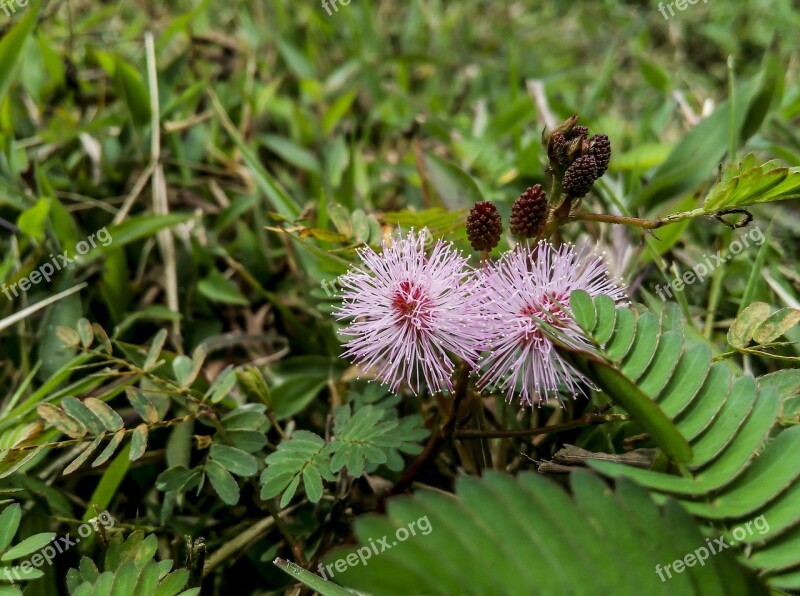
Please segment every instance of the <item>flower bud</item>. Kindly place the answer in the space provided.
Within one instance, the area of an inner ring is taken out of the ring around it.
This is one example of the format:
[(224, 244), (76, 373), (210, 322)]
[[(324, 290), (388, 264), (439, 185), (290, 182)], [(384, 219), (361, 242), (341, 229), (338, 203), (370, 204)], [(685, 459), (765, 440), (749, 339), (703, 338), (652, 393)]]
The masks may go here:
[(564, 193), (570, 198), (580, 198), (586, 195), (591, 189), (595, 180), (597, 179), (597, 165), (594, 157), (590, 155), (586, 155), (578, 158), (568, 167), (563, 177), (562, 186)]
[(607, 135), (603, 134), (598, 134), (593, 136), (589, 140), (589, 155), (593, 156), (595, 160), (597, 168), (597, 177), (602, 176), (607, 170), (611, 155), (611, 144)]
[(487, 251), (491, 250), (498, 245), (502, 232), (502, 222), (501, 217), (495, 205), (487, 201), (482, 201), (475, 204), (471, 209), (467, 219), (466, 228), (469, 241), (472, 247), (477, 251)]
[(543, 229), (548, 217), (548, 210), (547, 197), (541, 185), (537, 184), (525, 190), (513, 204), (509, 223), (509, 227), (512, 233), (519, 238), (536, 238)]

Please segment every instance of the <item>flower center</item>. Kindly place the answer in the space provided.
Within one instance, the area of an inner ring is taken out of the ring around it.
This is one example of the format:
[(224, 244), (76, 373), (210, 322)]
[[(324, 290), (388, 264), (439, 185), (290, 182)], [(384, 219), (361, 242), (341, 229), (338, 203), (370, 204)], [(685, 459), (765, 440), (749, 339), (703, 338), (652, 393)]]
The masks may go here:
[(432, 302), (423, 288), (412, 281), (402, 281), (394, 292), (391, 299), (391, 305), (394, 312), (398, 317), (397, 322), (398, 325), (411, 324), (415, 327), (419, 328), (432, 321)]
[(531, 301), (522, 308), (520, 314), (530, 318), (534, 326), (531, 330), (526, 330), (524, 340), (540, 343), (546, 337), (540, 328), (540, 322), (544, 322), (558, 329), (563, 329), (568, 327), (571, 319), (568, 313), (564, 310), (563, 306), (565, 297), (558, 295), (553, 296), (545, 295), (537, 300)]

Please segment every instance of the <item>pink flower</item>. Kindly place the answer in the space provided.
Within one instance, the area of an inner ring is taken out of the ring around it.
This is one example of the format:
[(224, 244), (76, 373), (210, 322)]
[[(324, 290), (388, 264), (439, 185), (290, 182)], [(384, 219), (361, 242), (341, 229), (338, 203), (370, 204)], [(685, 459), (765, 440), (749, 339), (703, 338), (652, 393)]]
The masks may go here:
[(395, 391), (404, 380), (416, 395), (422, 382), (433, 392), (453, 389), (451, 377), (455, 367), (454, 357), (458, 357), (474, 368), (479, 357), (481, 340), (484, 336), (480, 302), (473, 296), (479, 288), (479, 283), (467, 260), (454, 250), (451, 244), (438, 241), (428, 257), (425, 252), (426, 233), (410, 233), (406, 236), (395, 235), (390, 247), (385, 242), (379, 255), (369, 247), (358, 251), (364, 266), (350, 271), (339, 279), (343, 292), (343, 305), (334, 312), (338, 320), (353, 318), (352, 322), (339, 333), (352, 339), (345, 343), (346, 350), (343, 356), (350, 358), (364, 370), (373, 368), (378, 379)]
[(518, 394), (523, 404), (534, 405), (558, 396), (561, 389), (571, 394), (583, 393), (580, 383), (592, 384), (555, 350), (553, 341), (543, 332), (538, 321), (544, 321), (561, 332), (561, 339), (574, 348), (589, 347), (569, 312), (569, 297), (574, 290), (583, 289), (592, 296), (605, 294), (618, 301), (625, 298), (624, 287), (609, 279), (603, 260), (583, 250), (578, 250), (567, 244), (557, 248), (542, 240), (535, 246), (521, 246), (507, 253), (484, 271), (481, 297), (484, 310), (491, 323), (489, 327), (488, 352), (480, 366), (478, 388), (497, 387), (505, 391), (509, 402)]

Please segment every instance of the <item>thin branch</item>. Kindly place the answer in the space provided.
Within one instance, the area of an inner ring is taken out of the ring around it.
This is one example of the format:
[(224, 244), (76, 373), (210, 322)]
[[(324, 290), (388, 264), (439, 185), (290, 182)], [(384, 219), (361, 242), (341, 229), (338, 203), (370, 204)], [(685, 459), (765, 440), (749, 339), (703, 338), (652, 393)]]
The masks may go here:
[(455, 387), (452, 409), (446, 421), (432, 433), (426, 446), (422, 453), (416, 458), (398, 481), (379, 504), (378, 509), (381, 510), (387, 498), (405, 492), (413, 483), (422, 470), (433, 463), (438, 455), (453, 437), (459, 408), (466, 395), (469, 376), (469, 369), (462, 364)]
[(569, 422), (532, 429), (508, 430), (485, 431), (468, 429), (455, 431), (455, 439), (462, 439), (503, 438), (521, 437), (545, 434), (564, 431), (585, 426), (595, 425), (613, 422), (625, 421), (629, 419), (628, 415), (616, 414), (587, 414), (582, 417)]

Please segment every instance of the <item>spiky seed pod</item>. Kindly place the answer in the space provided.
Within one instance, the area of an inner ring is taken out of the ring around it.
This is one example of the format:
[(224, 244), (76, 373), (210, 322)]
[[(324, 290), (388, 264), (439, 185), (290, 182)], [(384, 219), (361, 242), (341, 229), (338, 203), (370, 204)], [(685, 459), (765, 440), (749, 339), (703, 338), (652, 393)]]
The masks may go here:
[(477, 203), (472, 207), (468, 216), (466, 225), (467, 235), (471, 245), (477, 251), (487, 251), (491, 250), (498, 245), (502, 232), (502, 219), (496, 207), (493, 203), (486, 201), (482, 201)]
[(564, 193), (571, 198), (580, 198), (586, 195), (591, 189), (595, 180), (597, 179), (597, 166), (595, 158), (589, 154), (578, 158), (568, 167), (563, 177), (562, 186)]
[(584, 137), (588, 136), (589, 130), (587, 127), (578, 125), (579, 126), (575, 126), (570, 130), (563, 134), (567, 140), (573, 140), (578, 138), (582, 136)]
[(597, 168), (597, 177), (602, 176), (607, 170), (611, 155), (611, 144), (607, 135), (603, 134), (596, 134), (590, 138), (589, 155), (593, 156), (595, 160)]
[(509, 227), (512, 233), (519, 238), (536, 238), (542, 230), (547, 221), (548, 212), (547, 197), (541, 185), (537, 184), (525, 190), (512, 206)]

